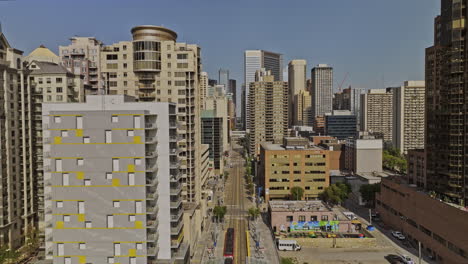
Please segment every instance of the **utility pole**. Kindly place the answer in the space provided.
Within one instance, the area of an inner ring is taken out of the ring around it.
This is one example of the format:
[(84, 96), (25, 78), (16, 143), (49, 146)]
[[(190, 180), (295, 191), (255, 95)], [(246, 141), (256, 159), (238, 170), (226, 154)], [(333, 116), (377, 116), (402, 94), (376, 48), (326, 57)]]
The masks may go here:
[(372, 224), (372, 216), (371, 209), (369, 209), (369, 222), (371, 226)]
[(421, 264), (422, 260), (421, 255), (421, 243), (422, 242), (418, 241), (418, 245), (419, 259), (419, 264)]

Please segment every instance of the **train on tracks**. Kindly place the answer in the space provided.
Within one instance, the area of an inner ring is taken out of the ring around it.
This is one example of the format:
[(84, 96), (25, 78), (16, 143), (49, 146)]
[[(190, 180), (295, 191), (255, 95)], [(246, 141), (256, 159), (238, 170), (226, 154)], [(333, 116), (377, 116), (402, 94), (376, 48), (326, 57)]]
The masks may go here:
[(228, 228), (225, 235), (224, 246), (223, 255), (225, 260), (224, 264), (229, 264), (233, 263), (234, 257), (234, 251), (235, 239), (234, 228)]

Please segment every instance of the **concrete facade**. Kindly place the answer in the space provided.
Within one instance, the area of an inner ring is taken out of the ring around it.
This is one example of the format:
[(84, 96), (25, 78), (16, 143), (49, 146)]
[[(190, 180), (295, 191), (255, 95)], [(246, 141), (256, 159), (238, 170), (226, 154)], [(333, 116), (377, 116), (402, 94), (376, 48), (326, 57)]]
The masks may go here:
[[(303, 118), (304, 108), (309, 108), (311, 103), (310, 93), (305, 94), (306, 90), (306, 84), (307, 64), (306, 60), (291, 60), (288, 65), (288, 72), (289, 102), (289, 126), (297, 126), (306, 125)], [(309, 98), (303, 98), (307, 96)]]
[(346, 141), (345, 150), (345, 165), (346, 169), (355, 173), (355, 174), (364, 173), (382, 172), (382, 158), (383, 144), (382, 139), (376, 139), (375, 137), (367, 135), (361, 135), (355, 139), (350, 139)]
[(248, 128), (249, 133), (249, 149), (250, 155), (258, 155), (259, 151), (259, 147), (262, 142), (266, 142), (281, 143), (283, 139), (287, 134), (288, 122), (288, 86), (286, 82), (274, 80), (274, 76), (268, 71), (257, 71), (256, 81), (250, 84), (250, 93), (249, 97), (250, 113), (250, 123)]
[(325, 64), (319, 64), (311, 70), (311, 84), (312, 106), (312, 115), (313, 117), (325, 115), (333, 110), (333, 68)]
[(46, 239), (46, 257), (56, 263), (108, 263), (112, 261), (116, 263), (163, 263), (179, 260), (186, 264), (188, 250), (184, 239), (181, 201), (182, 181), (180, 170), (181, 164), (176, 154), (180, 151), (177, 145), (177, 110), (175, 104), (165, 103), (139, 103), (128, 97), (120, 96), (88, 96), (85, 103), (43, 103), (44, 167)]
[(399, 87), (393, 88), (393, 106), (394, 110), (393, 117), (393, 146), (401, 151), (401, 153), (407, 154), (409, 150), (424, 148), (425, 136), (425, 81), (406, 81), (403, 86)]
[(421, 242), (421, 248), (432, 255), (436, 257), (437, 263), (468, 263), (468, 242), (466, 236), (468, 232), (468, 211), (464, 208), (458, 207), (452, 204), (445, 203), (432, 197), (414, 185), (409, 185), (400, 177), (389, 179), (383, 179), (381, 185), (381, 192), (376, 195), (376, 210), (380, 213), (380, 217), (384, 223), (394, 229), (402, 232), (406, 237), (414, 243)]
[(0, 30), (0, 150), (0, 159), (1, 163), (0, 170), (0, 246), (16, 249), (24, 245), (26, 236), (34, 234), (38, 220), (37, 191), (36, 187), (38, 183), (34, 170), (35, 166), (34, 145), (35, 141), (33, 131), (33, 111), (34, 103), (30, 89), (28, 85), (27, 72), (23, 57), (23, 52), (12, 47), (7, 40), (4, 34)]
[(264, 187), (265, 193), (265, 200), (279, 199), (286, 200), (290, 199), (290, 189), (296, 186), (301, 187), (304, 191), (304, 195), (303, 199), (316, 199), (320, 193), (329, 185), (329, 154), (328, 150), (308, 146), (308, 139), (303, 139), (301, 145), (291, 146), (287, 143), (289, 138), (285, 138), (283, 145), (266, 143), (261, 144), (259, 160), (259, 174), (260, 184)]
[(384, 140), (384, 143), (392, 144), (393, 132), (393, 97), (391, 89), (371, 89), (367, 91), (367, 93), (361, 95), (361, 107), (360, 112), (361, 116), (360, 121), (360, 131), (367, 131), (371, 132), (375, 135)]
[(294, 96), (294, 105), (289, 102), (290, 107), (292, 105), (294, 109), (293, 114), (294, 112), (293, 118), (294, 124), (300, 126), (312, 126), (313, 124), (311, 98), (311, 96), (309, 92), (304, 90), (300, 90), (299, 93)]

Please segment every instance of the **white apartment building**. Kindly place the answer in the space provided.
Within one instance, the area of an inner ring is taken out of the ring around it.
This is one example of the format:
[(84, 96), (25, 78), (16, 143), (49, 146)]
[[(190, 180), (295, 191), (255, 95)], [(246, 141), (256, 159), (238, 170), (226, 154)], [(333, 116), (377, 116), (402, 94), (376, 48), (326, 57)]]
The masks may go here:
[(311, 83), (312, 105), (312, 115), (314, 119), (317, 116), (322, 116), (332, 111), (333, 109), (333, 68), (325, 64), (320, 64), (311, 70)]
[(178, 156), (180, 149), (177, 144), (177, 107), (174, 103), (135, 102), (133, 98), (121, 95), (100, 96), (87, 96), (86, 103), (43, 103), (44, 166), (46, 239), (46, 258), (52, 260), (54, 264), (73, 263), (110, 263), (133, 264), (172, 263), (189, 263), (187, 244), (184, 239), (184, 227), (182, 201), (180, 194), (182, 190), (181, 166)]

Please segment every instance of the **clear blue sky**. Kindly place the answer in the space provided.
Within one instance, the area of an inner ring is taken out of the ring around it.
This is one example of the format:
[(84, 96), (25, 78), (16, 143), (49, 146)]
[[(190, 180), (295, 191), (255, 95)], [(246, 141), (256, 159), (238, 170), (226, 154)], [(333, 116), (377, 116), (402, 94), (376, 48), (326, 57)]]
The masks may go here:
[(204, 69), (213, 78), (217, 79), (217, 70), (221, 67), (231, 70), (231, 78), (238, 79), (238, 84), (243, 82), (243, 51), (247, 49), (266, 49), (284, 54), (285, 68), (290, 59), (307, 59), (309, 78), (311, 66), (325, 62), (335, 67), (335, 88), (349, 71), (349, 77), (344, 85), (368, 88), (398, 85), (405, 80), (424, 79), (424, 50), (433, 42), (433, 19), (440, 11), (440, 0), (229, 0), (91, 0), (16, 0), (0, 1), (0, 20), (5, 34), (13, 46), (28, 53), (42, 43), (56, 52), (59, 45), (68, 44), (68, 38), (74, 35), (85, 36), (94, 36), (108, 44), (131, 39), (130, 30), (133, 26), (143, 24), (163, 25), (177, 32), (179, 36), (178, 41), (199, 44), (202, 48), (202, 60)]

